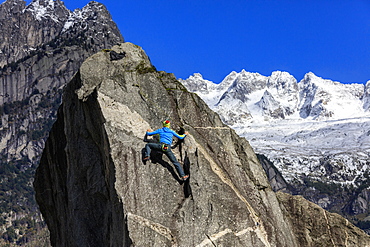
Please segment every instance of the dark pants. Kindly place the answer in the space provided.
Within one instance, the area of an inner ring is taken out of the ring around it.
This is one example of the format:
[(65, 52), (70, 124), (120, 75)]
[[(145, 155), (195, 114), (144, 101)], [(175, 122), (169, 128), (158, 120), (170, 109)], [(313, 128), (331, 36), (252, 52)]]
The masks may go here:
[(185, 176), (183, 169), (181, 165), (177, 160), (175, 156), (171, 150), (171, 148), (169, 145), (167, 151), (163, 151), (162, 148), (162, 144), (160, 143), (147, 143), (145, 147), (145, 156), (150, 156), (151, 150), (152, 149), (158, 151), (160, 151), (165, 154), (174, 165), (181, 179), (184, 175)]

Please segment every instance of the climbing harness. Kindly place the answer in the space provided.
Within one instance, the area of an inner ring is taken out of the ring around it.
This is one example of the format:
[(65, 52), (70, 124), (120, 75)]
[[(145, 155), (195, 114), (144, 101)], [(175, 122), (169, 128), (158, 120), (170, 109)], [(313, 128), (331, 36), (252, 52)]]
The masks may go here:
[(168, 151), (169, 147), (169, 145), (168, 144), (162, 143), (162, 151), (164, 152)]

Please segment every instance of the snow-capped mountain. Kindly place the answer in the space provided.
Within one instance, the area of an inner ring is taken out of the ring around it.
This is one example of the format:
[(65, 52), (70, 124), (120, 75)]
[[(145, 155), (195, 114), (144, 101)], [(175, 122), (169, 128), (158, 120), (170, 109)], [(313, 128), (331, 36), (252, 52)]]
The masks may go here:
[(64, 6), (62, 2), (58, 0), (54, 1), (55, 0), (33, 0), (24, 10), (24, 11), (28, 11), (32, 13), (36, 18), (39, 22), (43, 19), (51, 19), (55, 22), (59, 22), (65, 18), (66, 14), (71, 12)]
[[(359, 84), (343, 84), (329, 80), (323, 79), (310, 72), (299, 82), (287, 72), (275, 71), (269, 76), (263, 76), (257, 73), (251, 73), (243, 70), (239, 73), (232, 72), (219, 84), (203, 79), (201, 74), (195, 74), (182, 82), (189, 90), (196, 93), (214, 110), (218, 112), (223, 121), (234, 128), (240, 135), (246, 137), (257, 152), (265, 155), (277, 165), (288, 180), (297, 179), (297, 174), (304, 173), (319, 177), (327, 175), (323, 169), (314, 166), (324, 155), (349, 154), (355, 152), (358, 160), (365, 162), (370, 154), (370, 118), (369, 106), (370, 80), (367, 85)], [(312, 161), (305, 167), (301, 164), (304, 157)], [(349, 182), (344, 179), (336, 179), (335, 182)], [(289, 162), (293, 167), (286, 166)]]
[[(257, 73), (252, 73), (242, 70), (240, 73), (232, 72), (219, 84), (203, 79), (201, 74), (197, 73), (185, 80), (181, 80), (188, 90), (196, 93), (210, 105), (215, 111), (219, 112), (224, 121), (230, 125), (243, 124), (258, 121), (268, 122), (279, 119), (292, 120), (329, 120), (358, 117), (367, 116), (367, 111), (370, 105), (369, 94), (370, 96), (369, 82), (366, 87), (361, 84), (343, 84), (318, 77), (311, 72), (306, 74), (303, 80), (298, 83), (296, 79), (287, 72), (275, 71), (269, 76), (264, 76)], [(235, 115), (240, 115), (237, 110), (239, 105), (245, 105), (245, 109), (248, 114), (235, 118)]]
[[(94, 47), (95, 42), (103, 43), (105, 48), (111, 45), (105, 41), (108, 39), (122, 40), (122, 37), (105, 6), (95, 1), (91, 1), (81, 9), (76, 9), (72, 11), (66, 8), (63, 2), (59, 0), (33, 0), (27, 6), (25, 1), (21, 0), (7, 0), (0, 4), (0, 38), (0, 67), (17, 62), (25, 57), (29, 56), (41, 49), (40, 44), (47, 44), (56, 47), (56, 39), (62, 35), (66, 40), (65, 45), (77, 44), (83, 39), (88, 39), (89, 48)], [(77, 28), (80, 34), (80, 41), (76, 39)], [(90, 40), (95, 40), (90, 45)]]
[(97, 2), (92, 1), (81, 9), (78, 8), (73, 11), (66, 8), (62, 1), (58, 0), (34, 0), (22, 11), (31, 13), (39, 22), (43, 19), (50, 19), (54, 22), (63, 24), (62, 32), (64, 32), (77, 23), (85, 22), (85, 29), (87, 29), (87, 20), (98, 20), (98, 15), (95, 14), (98, 12), (105, 13), (99, 17), (105, 19), (111, 22), (110, 16), (104, 6)]
[[(243, 70), (239, 73), (233, 71), (219, 84), (203, 79), (201, 74), (197, 73), (185, 80), (179, 79), (189, 90), (197, 94), (215, 111), (219, 114), (222, 120), (236, 130), (238, 134), (246, 138), (258, 154), (263, 155), (269, 159), (282, 175), (285, 180), (296, 188), (309, 184), (311, 189), (310, 195), (305, 192), (300, 191), (311, 200), (328, 209), (335, 207), (336, 199), (325, 193), (319, 193), (316, 183), (335, 184), (342, 187), (360, 188), (352, 201), (341, 201), (340, 210), (348, 210), (353, 213), (356, 204), (357, 212), (368, 213), (368, 201), (358, 209), (362, 194), (369, 186), (367, 179), (369, 171), (370, 141), (370, 80), (366, 85), (360, 84), (345, 84), (321, 78), (311, 72), (306, 74), (302, 80), (298, 82), (293, 76), (286, 72), (276, 71), (269, 76), (264, 76), (257, 73), (253, 73)], [(315, 191), (315, 196), (312, 196), (312, 187)]]

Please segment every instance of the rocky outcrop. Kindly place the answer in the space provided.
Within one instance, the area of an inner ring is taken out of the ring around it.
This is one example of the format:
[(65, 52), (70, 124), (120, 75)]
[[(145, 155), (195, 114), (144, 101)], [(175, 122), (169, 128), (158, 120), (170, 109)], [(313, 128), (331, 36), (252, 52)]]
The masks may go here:
[[(49, 227), (53, 246), (255, 246), (317, 246), (321, 239), (336, 246), (343, 245), (349, 246), (370, 245), (370, 237), (339, 216), (322, 224), (322, 215), (332, 216), (325, 211), (303, 199), (298, 199), (286, 194), (276, 195), (271, 189), (267, 177), (249, 143), (224, 124), (216, 114), (196, 95), (187, 91), (172, 74), (156, 71), (141, 48), (131, 43), (125, 43), (111, 48), (117, 54), (121, 54), (121, 59), (112, 60), (110, 51), (101, 51), (86, 60), (65, 90), (57, 121), (49, 135), (34, 182), (37, 200)], [(190, 133), (174, 151), (191, 177), (185, 182), (180, 181), (168, 159), (155, 154), (146, 165), (140, 160), (144, 134), (147, 128), (158, 128), (164, 119), (171, 119), (175, 131), (182, 127)], [(335, 227), (336, 232), (345, 234), (342, 239), (332, 232)]]
[(334, 213), (330, 213), (313, 203), (308, 201), (300, 196), (292, 196), (278, 191), (277, 196), (284, 206), (285, 212), (292, 221), (294, 226), (293, 231), (301, 246), (369, 246), (368, 237), (362, 238), (363, 235), (363, 231), (355, 227), (346, 219), (339, 215)]
[(363, 107), (365, 111), (369, 111), (370, 109), (370, 82), (369, 80), (366, 84), (364, 92), (364, 95), (362, 100), (363, 102)]
[(272, 162), (268, 160), (266, 156), (259, 154), (257, 154), (258, 159), (266, 173), (268, 179), (270, 183), (272, 189), (276, 192), (278, 191), (293, 194), (294, 190), (292, 186), (284, 179), (282, 175), (278, 170), (273, 164)]
[(266, 90), (263, 95), (260, 101), (255, 104), (259, 106), (264, 113), (269, 115), (275, 118), (284, 118), (285, 114), (285, 112), (284, 108), (283, 108), (276, 103), (278, 102), (274, 99), (273, 95)]

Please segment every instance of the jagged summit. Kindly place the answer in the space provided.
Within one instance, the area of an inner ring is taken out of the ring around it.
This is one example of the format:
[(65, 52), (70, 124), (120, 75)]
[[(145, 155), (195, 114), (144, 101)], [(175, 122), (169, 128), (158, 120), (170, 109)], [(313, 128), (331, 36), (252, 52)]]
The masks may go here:
[(31, 54), (49, 42), (55, 43), (54, 39), (61, 39), (62, 36), (72, 42), (72, 39), (83, 32), (84, 38), (90, 39), (99, 44), (103, 42), (105, 47), (113, 45), (106, 42), (107, 39), (115, 39), (122, 43), (123, 39), (119, 31), (110, 14), (103, 4), (93, 1), (90, 2), (81, 9), (75, 9), (73, 12), (67, 9), (62, 1), (58, 0), (34, 0), (27, 6), (23, 0), (8, 0), (0, 5), (0, 34), (3, 38), (0, 42), (0, 67), (13, 63)]
[[(195, 76), (182, 81), (186, 87), (190, 81), (192, 86), (187, 89), (195, 92), (205, 100), (211, 108), (218, 112), (224, 122), (234, 127), (239, 133), (247, 138), (258, 152), (264, 153), (283, 166), (284, 162), (278, 157), (286, 157), (290, 156), (294, 159), (306, 157), (312, 158), (314, 154), (324, 153), (333, 144), (336, 148), (327, 153), (346, 153), (354, 151), (352, 147), (363, 147), (358, 149), (358, 153), (368, 153), (368, 146), (365, 140), (367, 123), (370, 117), (369, 112), (369, 81), (366, 85), (360, 84), (344, 84), (321, 78), (311, 72), (307, 73), (301, 81), (297, 83), (296, 79), (288, 73), (279, 71), (273, 72), (271, 76), (265, 77), (258, 74), (243, 71), (239, 73), (232, 73), (224, 79), (230, 87), (221, 89), (210, 81), (199, 80), (199, 85), (206, 83), (209, 90), (197, 90)], [(347, 144), (343, 145), (343, 136), (346, 132), (355, 135), (347, 138)], [(271, 142), (283, 148), (280, 152), (278, 148), (271, 147)], [(359, 127), (355, 133), (352, 126), (362, 125), (364, 127)], [(293, 179), (294, 173), (290, 171), (286, 175)], [(324, 135), (328, 136), (324, 140), (319, 138)], [(337, 132), (340, 128), (344, 129), (338, 134)], [(303, 170), (297, 168), (298, 174)], [(361, 158), (361, 164), (366, 161)], [(196, 78), (201, 78), (199, 74)]]
[(313, 119), (327, 118), (328, 119), (340, 119), (365, 116), (367, 115), (364, 109), (364, 105), (363, 98), (365, 90), (365, 86), (362, 84), (342, 84), (338, 82), (323, 79), (314, 75), (315, 74), (309, 72), (299, 84), (300, 90), (300, 96), (301, 100), (299, 106), (302, 119), (303, 118), (311, 117)]
[[(243, 69), (240, 73), (232, 72), (219, 84), (204, 80), (201, 75), (191, 76), (185, 80), (181, 80), (188, 89), (199, 94), (215, 110), (219, 109), (218, 105), (224, 105), (223, 110), (226, 115), (221, 115), (227, 124), (230, 119), (227, 114), (228, 110), (234, 117), (233, 110), (240, 101), (246, 104), (250, 112), (250, 116), (249, 120), (255, 119), (262, 120), (287, 119), (339, 119), (366, 115), (365, 111), (368, 94), (365, 95), (366, 87), (362, 84), (343, 84), (321, 78), (309, 71), (298, 84), (296, 79), (287, 72), (275, 71), (268, 77), (255, 73), (247, 72)], [(255, 106), (263, 97), (266, 90), (274, 96), (276, 106), (273, 107), (284, 109), (284, 114), (270, 115), (269, 112)], [(228, 100), (227, 106), (221, 103), (223, 100)], [(233, 119), (233, 124), (237, 123), (236, 119)]]
[[(81, 25), (82, 22), (86, 24), (82, 27), (85, 29), (89, 28), (87, 24), (89, 22), (95, 22), (105, 20), (111, 21), (111, 17), (109, 13), (106, 9), (104, 5), (98, 2), (94, 1), (89, 2), (86, 6), (85, 5), (82, 9), (78, 8), (72, 11), (67, 9), (62, 1), (58, 0), (33, 0), (22, 12), (30, 12), (36, 19), (40, 21), (43, 19), (50, 19), (55, 22), (64, 23), (63, 28), (60, 32), (64, 32), (78, 23)], [(99, 12), (99, 15), (95, 14)]]
[[(109, 13), (103, 4), (93, 1), (91, 1), (85, 6), (81, 9), (77, 8), (72, 12), (70, 14), (67, 21), (66, 21), (62, 30), (62, 32), (64, 32), (75, 25), (80, 25), (82, 28), (87, 29), (92, 28), (87, 25), (87, 23), (89, 23), (96, 26), (98, 22), (102, 23), (111, 22), (111, 17)], [(96, 15), (96, 13), (100, 13), (100, 15)]]
[(32, 13), (32, 14), (36, 19), (40, 21), (43, 19), (50, 19), (55, 22), (61, 22), (65, 21), (65, 18), (70, 12), (65, 6), (63, 2), (59, 0), (34, 0), (22, 11), (26, 12), (28, 11)]

